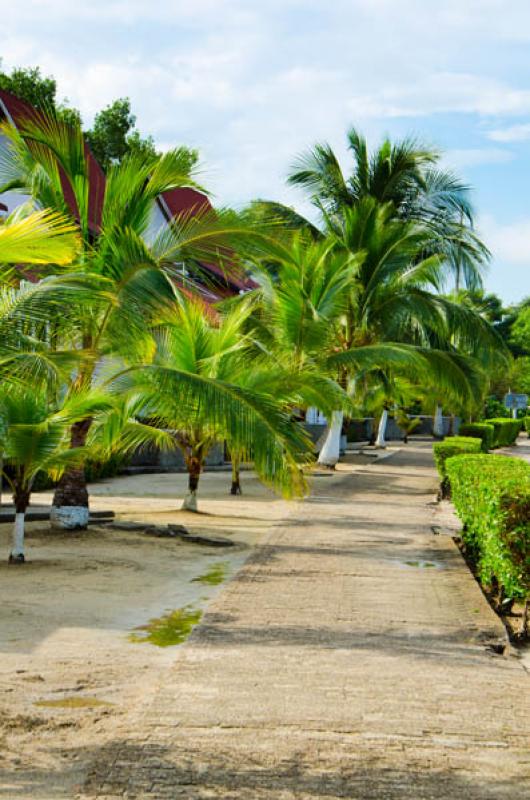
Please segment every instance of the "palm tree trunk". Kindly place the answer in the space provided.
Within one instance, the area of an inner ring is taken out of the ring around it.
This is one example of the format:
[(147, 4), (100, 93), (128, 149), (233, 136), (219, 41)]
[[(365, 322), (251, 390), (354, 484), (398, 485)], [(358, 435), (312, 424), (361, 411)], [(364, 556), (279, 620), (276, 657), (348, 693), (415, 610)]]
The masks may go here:
[(12, 540), (11, 551), (9, 557), (9, 563), (25, 563), (24, 539), (25, 529), (25, 514), (29, 503), (30, 493), (29, 489), (19, 486), (15, 486), (13, 498), (15, 507), (15, 519), (12, 531)]
[(242, 494), (240, 482), (240, 461), (238, 457), (232, 455), (232, 480), (230, 494), (235, 495)]
[(340, 444), (343, 420), (343, 411), (334, 411), (332, 414), (331, 425), (329, 426), (327, 435), (323, 446), (319, 454), (318, 463), (323, 466), (334, 469), (336, 464), (339, 460), (340, 454)]
[(183, 501), (182, 510), (198, 512), (197, 497), (197, 493), (200, 476), (203, 464), (202, 447), (196, 450), (193, 450), (185, 456), (185, 461), (188, 472), (188, 492)]
[[(86, 529), (89, 517), (89, 501), (84, 466), (67, 467), (57, 485), (54, 495), (50, 517), (50, 521), (53, 528), (67, 530)], [(71, 448), (85, 446), (92, 419), (88, 419), (73, 423), (71, 431)]]
[(433, 435), (438, 438), (443, 438), (444, 432), (442, 410), (442, 406), (437, 403), (435, 410), (433, 422)]
[(386, 444), (385, 437), (388, 418), (388, 411), (385, 407), (382, 412), (381, 417), (379, 421), (378, 431), (375, 443), (375, 447), (380, 448), (385, 448)]

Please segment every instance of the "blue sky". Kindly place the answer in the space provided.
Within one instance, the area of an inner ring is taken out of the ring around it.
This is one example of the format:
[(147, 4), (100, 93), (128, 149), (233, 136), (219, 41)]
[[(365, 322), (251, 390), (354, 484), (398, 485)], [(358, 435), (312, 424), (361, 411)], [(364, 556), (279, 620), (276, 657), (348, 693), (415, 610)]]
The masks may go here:
[(214, 192), (216, 203), (240, 205), (255, 197), (278, 199), (308, 211), (301, 195), (285, 186), (285, 175), (295, 156), (319, 139), (333, 144), (347, 169), (348, 155), (344, 145), (346, 129), (354, 123), (375, 143), (386, 133), (394, 137), (412, 134), (444, 150), (444, 161), (473, 186), (477, 225), (494, 256), (485, 285), (511, 303), (530, 293), (530, 3), (526, 0), (358, 0), (199, 0), (146, 2), (142, 0), (29, 0), (3, 4), (0, 49), (4, 67), (38, 64), (57, 78), (59, 93), (81, 109), (87, 124), (95, 112), (118, 96), (130, 95), (141, 132), (152, 134), (161, 148), (183, 143), (199, 147), (203, 162), (202, 182)]

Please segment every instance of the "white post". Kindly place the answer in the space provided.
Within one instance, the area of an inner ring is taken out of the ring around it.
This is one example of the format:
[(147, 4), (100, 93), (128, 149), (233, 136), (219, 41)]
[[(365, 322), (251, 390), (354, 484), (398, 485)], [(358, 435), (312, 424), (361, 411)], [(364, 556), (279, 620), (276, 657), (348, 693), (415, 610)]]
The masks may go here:
[(434, 418), (433, 423), (433, 434), (437, 437), (442, 438), (444, 434), (443, 422), (442, 409), (441, 405), (437, 404), (435, 410)]
[(11, 561), (18, 561), (22, 562), (25, 560), (24, 545), (25, 513), (15, 513), (15, 519), (12, 531), (12, 547), (9, 559)]
[(333, 411), (332, 416), (331, 423), (324, 443), (318, 458), (318, 463), (322, 466), (333, 468), (339, 460), (340, 454), (340, 442), (343, 420), (343, 411)]
[(383, 409), (379, 423), (377, 436), (375, 444), (376, 448), (385, 448), (386, 444), (385, 439), (386, 430), (388, 418), (388, 409)]

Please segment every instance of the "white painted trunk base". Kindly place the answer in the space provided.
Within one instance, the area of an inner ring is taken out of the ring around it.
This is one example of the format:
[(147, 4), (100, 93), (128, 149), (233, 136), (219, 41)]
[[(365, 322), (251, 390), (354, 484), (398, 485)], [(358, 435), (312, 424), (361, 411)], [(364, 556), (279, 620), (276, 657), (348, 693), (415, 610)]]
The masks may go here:
[(385, 438), (388, 419), (388, 409), (383, 409), (379, 423), (375, 446), (379, 448), (386, 448), (386, 443)]
[(323, 466), (330, 467), (334, 467), (339, 460), (340, 454), (341, 435), (343, 420), (343, 411), (334, 411), (332, 415), (331, 425), (330, 425), (327, 436), (318, 458), (318, 463)]
[(197, 491), (189, 491), (184, 498), (182, 506), (182, 510), (192, 511), (195, 512), (198, 510), (197, 499)]
[(444, 433), (443, 421), (442, 408), (440, 405), (436, 405), (433, 423), (433, 432), (434, 436), (439, 437), (443, 437)]
[(11, 557), (16, 558), (25, 555), (24, 547), (25, 513), (16, 513), (12, 533), (12, 540)]
[(55, 529), (68, 530), (84, 529), (87, 527), (89, 518), (89, 508), (86, 506), (52, 506), (50, 514), (50, 521), (51, 527)]

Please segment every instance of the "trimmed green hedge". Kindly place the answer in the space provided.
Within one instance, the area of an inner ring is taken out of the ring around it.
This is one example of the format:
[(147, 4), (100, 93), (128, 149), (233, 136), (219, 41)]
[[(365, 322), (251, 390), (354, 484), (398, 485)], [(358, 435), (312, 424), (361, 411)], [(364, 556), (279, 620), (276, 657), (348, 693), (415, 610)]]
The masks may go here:
[(521, 420), (510, 418), (495, 418), (486, 420), (487, 424), (491, 424), (494, 428), (493, 443), (493, 448), (513, 445), (516, 441), (518, 435), (521, 429)]
[(447, 476), (445, 464), (447, 459), (453, 456), (468, 453), (480, 453), (482, 444), (481, 439), (474, 437), (455, 436), (433, 444), (433, 451), (435, 463), (440, 479), (440, 498), (446, 498), (450, 496), (450, 484)]
[(448, 459), (445, 466), (451, 486), (453, 503), (464, 528), (462, 535), (467, 550), (475, 562), (480, 581), (486, 587), (496, 586), (509, 598), (530, 599), (530, 465), (521, 459), (497, 455), (475, 455), (460, 455)]
[(529, 438), (530, 438), (530, 417), (526, 417), (521, 421), (524, 423), (524, 427), (526, 431)]
[(472, 437), (482, 439), (482, 451), (486, 453), (493, 448), (494, 434), (494, 426), (488, 423), (471, 423), (460, 425), (459, 436), (466, 437)]

